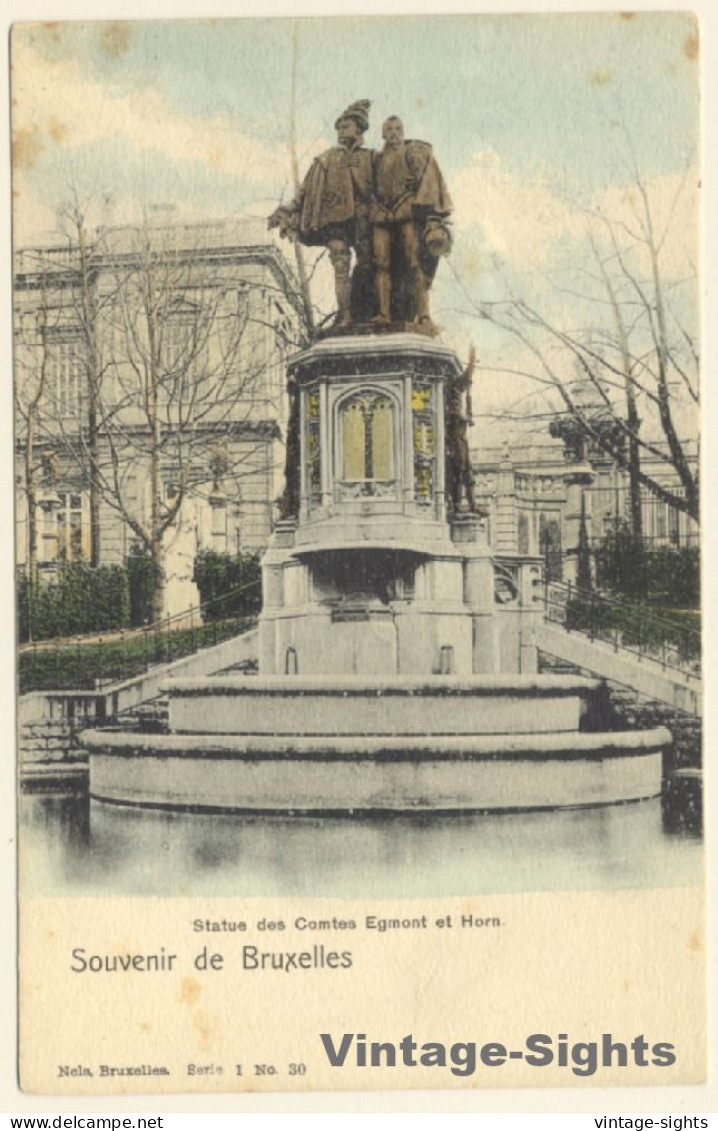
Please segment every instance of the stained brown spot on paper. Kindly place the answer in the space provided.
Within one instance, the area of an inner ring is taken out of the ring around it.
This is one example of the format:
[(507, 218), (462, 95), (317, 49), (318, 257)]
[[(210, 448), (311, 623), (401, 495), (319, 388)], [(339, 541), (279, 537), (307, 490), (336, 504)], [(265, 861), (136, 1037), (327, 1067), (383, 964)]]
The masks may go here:
[(688, 945), (689, 950), (696, 952), (700, 952), (703, 946), (702, 935), (700, 929), (697, 929), (692, 932), (689, 938)]
[(216, 1018), (212, 1017), (204, 1012), (200, 1011), (193, 1015), (193, 1022), (198, 1034), (200, 1051), (205, 1052), (210, 1051), (217, 1042), (220, 1032), (220, 1027)]
[(68, 130), (66, 125), (57, 119), (51, 117), (48, 127), (48, 132), (53, 141), (59, 144), (67, 140), (68, 136)]
[(131, 32), (129, 24), (124, 21), (114, 21), (105, 24), (100, 36), (100, 47), (112, 58), (119, 58), (128, 51), (131, 39)]
[(39, 127), (35, 125), (17, 130), (13, 138), (12, 153), (13, 166), (18, 170), (28, 171), (34, 167), (45, 147)]
[(465, 277), (470, 278), (477, 278), (480, 274), (480, 260), (478, 254), (469, 251), (462, 259), (462, 270)]
[(690, 61), (694, 61), (698, 58), (699, 50), (699, 39), (697, 34), (691, 33), (685, 37), (683, 44), (683, 52), (686, 58)]
[(634, 20), (636, 13), (634, 12), (620, 12), (619, 14), (620, 18), (626, 21)]
[(54, 43), (59, 43), (62, 35), (62, 24), (57, 21), (46, 21), (41, 24), (41, 27), (46, 36)]
[(181, 984), (180, 1003), (192, 1005), (198, 1000), (202, 992), (202, 988), (197, 979), (191, 978), (184, 978)]
[(215, 146), (207, 150), (208, 158), (211, 164), (215, 169), (220, 170), (226, 165), (226, 151), (220, 146)]
[(142, 1022), (139, 1026), (140, 1032), (145, 1033), (149, 1033), (152, 1031), (152, 1027), (150, 1023), (146, 1022)]
[(613, 71), (607, 68), (597, 68), (591, 72), (589, 80), (591, 85), (599, 87), (609, 85), (613, 80)]

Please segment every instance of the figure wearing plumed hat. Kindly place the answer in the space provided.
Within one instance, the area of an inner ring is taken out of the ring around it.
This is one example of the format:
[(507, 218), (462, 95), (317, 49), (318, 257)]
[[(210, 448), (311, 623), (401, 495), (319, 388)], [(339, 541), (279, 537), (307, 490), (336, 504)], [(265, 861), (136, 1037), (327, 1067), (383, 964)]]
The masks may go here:
[[(343, 327), (370, 320), (373, 312), (374, 293), (371, 226), (369, 219), (373, 186), (372, 151), (362, 145), (369, 122), (370, 101), (362, 99), (352, 104), (340, 115), (335, 124), (338, 144), (317, 157), (310, 168), (296, 198), (289, 204), (279, 208), (269, 217), (268, 226), (279, 229), (280, 235), (299, 240), (304, 244), (326, 246), (334, 269), (337, 307), (336, 325)], [(356, 258), (353, 273), (351, 269), (352, 249)]]

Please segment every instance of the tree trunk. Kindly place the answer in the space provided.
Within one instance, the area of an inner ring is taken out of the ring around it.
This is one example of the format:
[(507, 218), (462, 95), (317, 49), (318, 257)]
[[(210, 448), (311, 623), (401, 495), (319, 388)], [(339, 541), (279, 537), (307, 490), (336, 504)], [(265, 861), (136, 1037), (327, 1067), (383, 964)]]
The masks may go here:
[[(298, 53), (298, 40), (299, 22), (295, 18), (293, 30), (293, 43), (290, 100), (289, 121), (289, 146), (295, 197), (299, 196), (300, 184), (296, 142), (296, 76)], [(297, 238), (294, 243), (294, 250), (307, 330), (311, 337), (314, 329), (314, 316), (309, 283), (303, 249)]]
[(98, 442), (96, 420), (96, 409), (94, 399), (88, 415), (88, 425), (89, 435), (88, 439), (90, 470), (89, 499), (90, 509), (90, 565), (96, 567), (100, 565), (101, 556), (100, 541), (100, 490), (97, 472), (98, 450)]
[(629, 430), (628, 445), (629, 501), (630, 526), (632, 534), (637, 538), (641, 538), (643, 529), (640, 472), (641, 455), (638, 435), (641, 423), (637, 407), (636, 393), (632, 376), (632, 364), (625, 324), (615, 290), (604, 264), (594, 245), (594, 252), (602, 274), (610, 301), (621, 352), (626, 402), (626, 422)]
[(25, 476), (27, 516), (27, 635), (28, 641), (33, 640), (35, 595), (37, 579), (37, 538), (36, 495), (34, 477), (34, 450), (35, 420), (34, 411), (31, 410), (28, 419), (28, 425), (24, 472)]
[(167, 583), (164, 559), (164, 549), (161, 535), (158, 540), (153, 542), (151, 550), (154, 570), (153, 571), (152, 622), (156, 623), (164, 618), (166, 613), (165, 604)]
[[(641, 538), (643, 533), (640, 469), (640, 446), (638, 440), (632, 436), (629, 439), (629, 487), (630, 509), (630, 525), (632, 533), (636, 538)], [(632, 430), (634, 426), (632, 422), (631, 403), (629, 399), (628, 423)], [(633, 403), (633, 411), (635, 414), (635, 401), (632, 397)], [(639, 424), (636, 413), (636, 429)]]
[(83, 330), (85, 342), (88, 407), (87, 427), (88, 431), (87, 445), (88, 449), (89, 471), (90, 534), (90, 565), (96, 568), (100, 563), (100, 485), (98, 481), (98, 421), (99, 369), (97, 343), (97, 316), (91, 288), (85, 229), (78, 217), (78, 232), (80, 255)]
[(147, 276), (148, 360), (147, 375), (147, 416), (151, 431), (150, 452), (150, 522), (151, 552), (154, 564), (153, 621), (159, 621), (165, 614), (165, 602), (166, 580), (160, 495), (161, 483), (160, 449), (162, 434), (158, 401), (158, 387), (159, 365), (156, 314), (155, 284), (152, 264), (148, 263)]

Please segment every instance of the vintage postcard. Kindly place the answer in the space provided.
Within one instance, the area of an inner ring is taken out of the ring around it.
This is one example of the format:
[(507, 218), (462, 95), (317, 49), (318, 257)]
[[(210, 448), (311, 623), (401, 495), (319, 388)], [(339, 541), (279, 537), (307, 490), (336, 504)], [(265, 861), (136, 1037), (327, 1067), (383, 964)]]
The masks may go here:
[(700, 461), (699, 23), (689, 12), (20, 23), (12, 28), (13, 258), (20, 961), (20, 1080), (23, 1091), (60, 1097), (365, 1089), (697, 1085), (706, 1076), (699, 477)]

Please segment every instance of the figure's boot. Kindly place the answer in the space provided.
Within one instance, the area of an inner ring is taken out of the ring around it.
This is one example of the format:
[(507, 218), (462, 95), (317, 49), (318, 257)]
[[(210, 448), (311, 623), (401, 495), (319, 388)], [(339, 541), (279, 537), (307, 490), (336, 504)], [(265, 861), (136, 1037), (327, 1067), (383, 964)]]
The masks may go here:
[(429, 312), (429, 289), (427, 281), (423, 271), (420, 269), (416, 271), (415, 280), (416, 312), (415, 323), (431, 327), (432, 325)]
[(478, 513), (475, 495), (475, 489), (473, 472), (469, 461), (464, 469), (464, 486), (468, 508), (471, 513)]
[(391, 281), (389, 273), (383, 270), (377, 270), (375, 280), (378, 309), (378, 313), (373, 320), (376, 323), (390, 323), (391, 292)]
[(350, 326), (352, 322), (351, 311), (350, 252), (342, 250), (343, 251), (330, 251), (330, 257), (335, 273), (335, 290), (337, 305), (337, 314), (334, 325), (342, 327)]
[(352, 325), (351, 308), (351, 285), (348, 276), (345, 278), (336, 278), (337, 317), (335, 324), (343, 327)]

